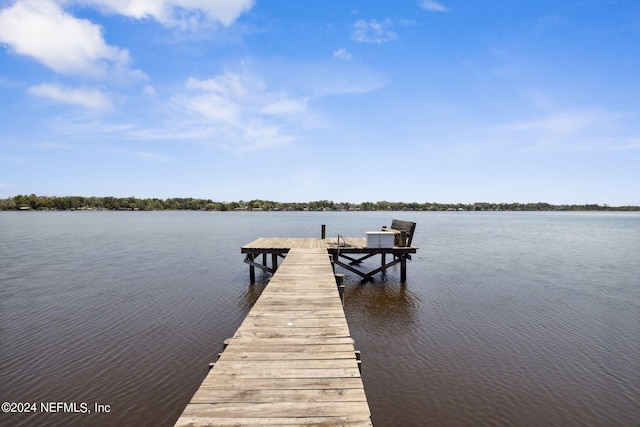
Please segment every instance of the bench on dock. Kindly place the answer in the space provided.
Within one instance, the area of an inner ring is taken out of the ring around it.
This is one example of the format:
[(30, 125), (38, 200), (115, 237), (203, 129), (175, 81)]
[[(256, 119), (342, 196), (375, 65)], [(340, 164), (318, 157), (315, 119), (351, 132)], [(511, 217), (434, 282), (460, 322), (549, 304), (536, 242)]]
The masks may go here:
[[(394, 246), (403, 247), (407, 246), (411, 246), (413, 235), (415, 230), (416, 224), (415, 222), (406, 221), (393, 219), (390, 227), (383, 226), (381, 231), (391, 232), (395, 233)], [(406, 239), (402, 239), (402, 232), (406, 232)]]

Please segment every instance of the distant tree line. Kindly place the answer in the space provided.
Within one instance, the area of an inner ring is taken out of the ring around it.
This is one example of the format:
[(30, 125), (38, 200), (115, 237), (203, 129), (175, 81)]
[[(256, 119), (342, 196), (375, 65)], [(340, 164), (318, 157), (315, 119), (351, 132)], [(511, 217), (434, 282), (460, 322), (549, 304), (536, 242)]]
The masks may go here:
[(0, 210), (140, 210), (144, 211), (157, 210), (192, 210), (215, 211), (252, 210), (314, 211), (323, 210), (373, 211), (492, 211), (496, 210), (509, 211), (640, 211), (640, 206), (613, 206), (595, 204), (577, 205), (554, 205), (542, 202), (532, 203), (495, 203), (481, 202), (466, 204), (462, 203), (402, 202), (390, 202), (386, 201), (353, 203), (322, 200), (307, 202), (278, 202), (266, 200), (260, 200), (225, 202), (214, 201), (210, 199), (180, 198), (161, 199), (157, 198), (116, 197), (50, 196), (32, 195), (19, 195), (6, 199), (0, 199)]

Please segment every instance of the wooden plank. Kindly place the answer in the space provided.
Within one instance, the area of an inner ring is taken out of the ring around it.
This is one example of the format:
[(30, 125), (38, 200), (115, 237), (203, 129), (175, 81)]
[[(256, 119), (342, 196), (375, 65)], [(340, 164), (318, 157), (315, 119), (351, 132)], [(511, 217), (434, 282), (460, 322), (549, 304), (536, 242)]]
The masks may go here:
[(274, 351), (240, 351), (237, 349), (230, 350), (228, 349), (223, 352), (218, 361), (240, 360), (247, 361), (257, 361), (278, 360), (282, 361), (303, 360), (314, 360), (325, 359), (329, 360), (348, 359), (356, 359), (355, 353), (349, 350), (343, 351), (330, 351), (326, 350), (320, 351), (294, 351), (288, 352), (281, 349)]
[[(215, 365), (211, 372), (215, 370), (217, 375), (229, 375), (235, 378), (270, 378), (274, 379), (285, 378), (329, 378), (333, 377), (344, 378), (360, 378), (359, 368), (358, 370), (356, 363), (352, 363), (353, 367), (349, 368), (327, 368), (323, 369), (301, 368), (284, 368), (289, 362), (284, 363), (279, 363), (277, 368), (270, 370), (265, 370), (245, 371), (226, 366), (227, 364), (219, 363)], [(215, 380), (215, 376), (211, 376), (212, 380)]]
[(291, 344), (285, 344), (280, 341), (264, 341), (262, 343), (248, 340), (236, 339), (231, 339), (233, 346), (225, 348), (225, 353), (230, 352), (246, 352), (254, 350), (256, 352), (281, 352), (285, 353), (294, 352), (308, 353), (327, 352), (338, 352), (353, 351), (353, 343), (351, 339), (347, 340), (342, 340), (345, 342), (337, 343), (323, 343), (301, 346), (297, 343)]
[(330, 327), (347, 327), (347, 326), (343, 319), (339, 317), (304, 318), (296, 317), (292, 317), (285, 314), (281, 317), (265, 316), (254, 316), (248, 317), (242, 324), (240, 328), (244, 330), (248, 328), (282, 327), (287, 328), (307, 328)]
[[(338, 343), (339, 344), (353, 344), (352, 338), (348, 337), (332, 337), (312, 336), (306, 337), (298, 336), (296, 337), (277, 337), (278, 344), (291, 345), (315, 345), (317, 344), (322, 345)], [(238, 337), (232, 338), (232, 342), (234, 345), (242, 341), (252, 343), (255, 345), (271, 345), (275, 343), (275, 338), (257, 337), (245, 337), (242, 336)]]
[(332, 389), (321, 388), (319, 389), (309, 389), (292, 391), (287, 389), (267, 390), (261, 389), (247, 390), (217, 389), (200, 389), (194, 396), (191, 403), (209, 403), (213, 401), (221, 403), (242, 402), (260, 402), (258, 403), (281, 402), (284, 400), (291, 400), (295, 402), (313, 401), (320, 402), (333, 402), (337, 401), (350, 402), (366, 402), (366, 397), (362, 389), (357, 388), (347, 389), (338, 388)]
[[(269, 312), (285, 311), (290, 313), (294, 313), (302, 311), (307, 311), (312, 310), (314, 306), (311, 302), (298, 307), (294, 307), (290, 305), (281, 304), (277, 304), (273, 301), (269, 302), (261, 302), (259, 299), (254, 306), (260, 314), (264, 316), (268, 315), (266, 311), (268, 308)], [(319, 306), (316, 303), (315, 307)]]
[[(231, 375), (214, 374), (215, 376), (208, 377), (202, 384), (200, 389), (206, 388), (213, 389), (256, 390), (256, 389), (267, 390), (275, 390), (282, 389), (293, 390), (316, 389), (321, 388), (334, 389), (338, 388), (343, 389), (362, 388), (362, 383), (360, 378), (352, 377), (331, 377), (299, 378), (236, 378)], [(215, 367), (211, 372), (216, 369)]]
[(219, 360), (227, 362), (216, 372), (220, 373), (225, 373), (233, 370), (242, 371), (279, 370), (285, 365), (287, 369), (306, 370), (344, 369), (354, 368), (355, 365), (351, 359), (339, 359), (335, 360), (325, 359), (289, 360), (282, 359), (276, 360), (246, 360), (222, 359)]
[(317, 319), (296, 319), (286, 316), (284, 318), (264, 317), (253, 317), (248, 321), (243, 322), (239, 330), (245, 331), (260, 330), (265, 330), (265, 328), (273, 328), (273, 330), (300, 329), (317, 329), (322, 328), (333, 329), (340, 328), (349, 335), (348, 326), (340, 318), (334, 317), (325, 317)]
[(260, 248), (268, 248), (263, 252), (246, 252), (253, 256), (264, 254), (278, 245), (289, 245), (289, 252), (267, 286), (210, 371), (176, 423), (181, 426), (216, 425), (371, 425), (370, 414), (355, 352), (326, 248), (296, 249), (300, 247), (316, 247), (325, 244), (318, 239), (269, 238), (256, 240), (242, 249), (256, 251)]
[(348, 329), (345, 332), (345, 328), (272, 328), (260, 328), (252, 330), (250, 329), (239, 330), (234, 334), (233, 338), (267, 338), (269, 339), (282, 338), (309, 337), (307, 338), (322, 337), (349, 337)]
[[(175, 426), (184, 427), (197, 425), (218, 426), (222, 427), (227, 426), (262, 427), (269, 426), (320, 426), (327, 427), (340, 426), (363, 427), (372, 425), (369, 417), (359, 416), (342, 416), (320, 417), (301, 417), (297, 418), (293, 417), (288, 418), (278, 417), (266, 417), (260, 418), (238, 417), (226, 418), (218, 417), (212, 418), (204, 416), (196, 418), (181, 417)], [(197, 420), (202, 423), (195, 424), (191, 421)]]
[(276, 312), (269, 311), (251, 312), (247, 315), (247, 318), (262, 319), (266, 319), (272, 317), (283, 318), (300, 319), (305, 319), (309, 318), (314, 319), (326, 317), (333, 318), (331, 317), (344, 318), (344, 314), (342, 307), (319, 309), (311, 309), (307, 310), (303, 309), (297, 309), (293, 306), (286, 315)]
[(233, 402), (227, 403), (207, 403), (189, 404), (185, 409), (182, 416), (219, 417), (278, 417), (297, 418), (323, 416), (334, 416), (338, 414), (347, 414), (360, 417), (369, 415), (368, 406), (362, 402), (339, 401), (327, 402), (297, 401), (293, 399), (289, 401), (273, 402), (257, 402), (249, 404)]

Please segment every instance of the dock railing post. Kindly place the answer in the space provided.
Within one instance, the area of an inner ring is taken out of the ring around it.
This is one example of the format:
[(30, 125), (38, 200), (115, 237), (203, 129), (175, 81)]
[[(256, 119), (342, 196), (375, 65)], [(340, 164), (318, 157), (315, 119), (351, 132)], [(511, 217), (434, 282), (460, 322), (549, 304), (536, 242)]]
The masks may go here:
[(245, 260), (245, 262), (249, 264), (250, 283), (253, 284), (255, 283), (255, 268), (253, 264), (256, 255), (254, 254), (247, 254)]
[(321, 239), (323, 239), (323, 241), (326, 237), (326, 225), (322, 224), (321, 227)]

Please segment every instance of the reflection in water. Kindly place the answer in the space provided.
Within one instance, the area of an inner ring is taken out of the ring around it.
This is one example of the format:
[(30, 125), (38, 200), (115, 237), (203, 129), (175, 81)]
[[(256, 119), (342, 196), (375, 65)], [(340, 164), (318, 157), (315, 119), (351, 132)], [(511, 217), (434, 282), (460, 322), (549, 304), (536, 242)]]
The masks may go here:
[[(421, 358), (422, 332), (418, 317), (421, 305), (420, 296), (413, 290), (411, 281), (399, 284), (397, 276), (389, 274), (373, 283), (360, 284), (357, 277), (350, 278), (358, 283), (348, 283), (345, 295), (345, 309), (351, 334), (355, 341), (356, 349), (361, 351), (363, 381), (372, 413), (373, 425), (383, 425), (387, 422), (402, 419), (402, 425), (411, 425), (406, 421), (422, 419), (416, 401), (424, 383), (424, 372), (420, 369), (416, 371), (416, 361)], [(415, 402), (411, 405), (406, 405), (407, 399)]]
[(240, 302), (240, 307), (248, 313), (257, 301), (263, 291), (266, 287), (269, 282), (270, 276), (265, 275), (260, 280), (256, 280), (255, 284), (250, 284), (246, 285), (246, 289), (244, 293), (241, 294), (239, 298)]
[(369, 284), (347, 284), (345, 291), (345, 310), (350, 315), (357, 316), (359, 321), (365, 322), (371, 327), (373, 323), (377, 325), (374, 329), (392, 329), (397, 333), (411, 327), (417, 310), (419, 306), (419, 297), (410, 290), (407, 284), (390, 282)]

